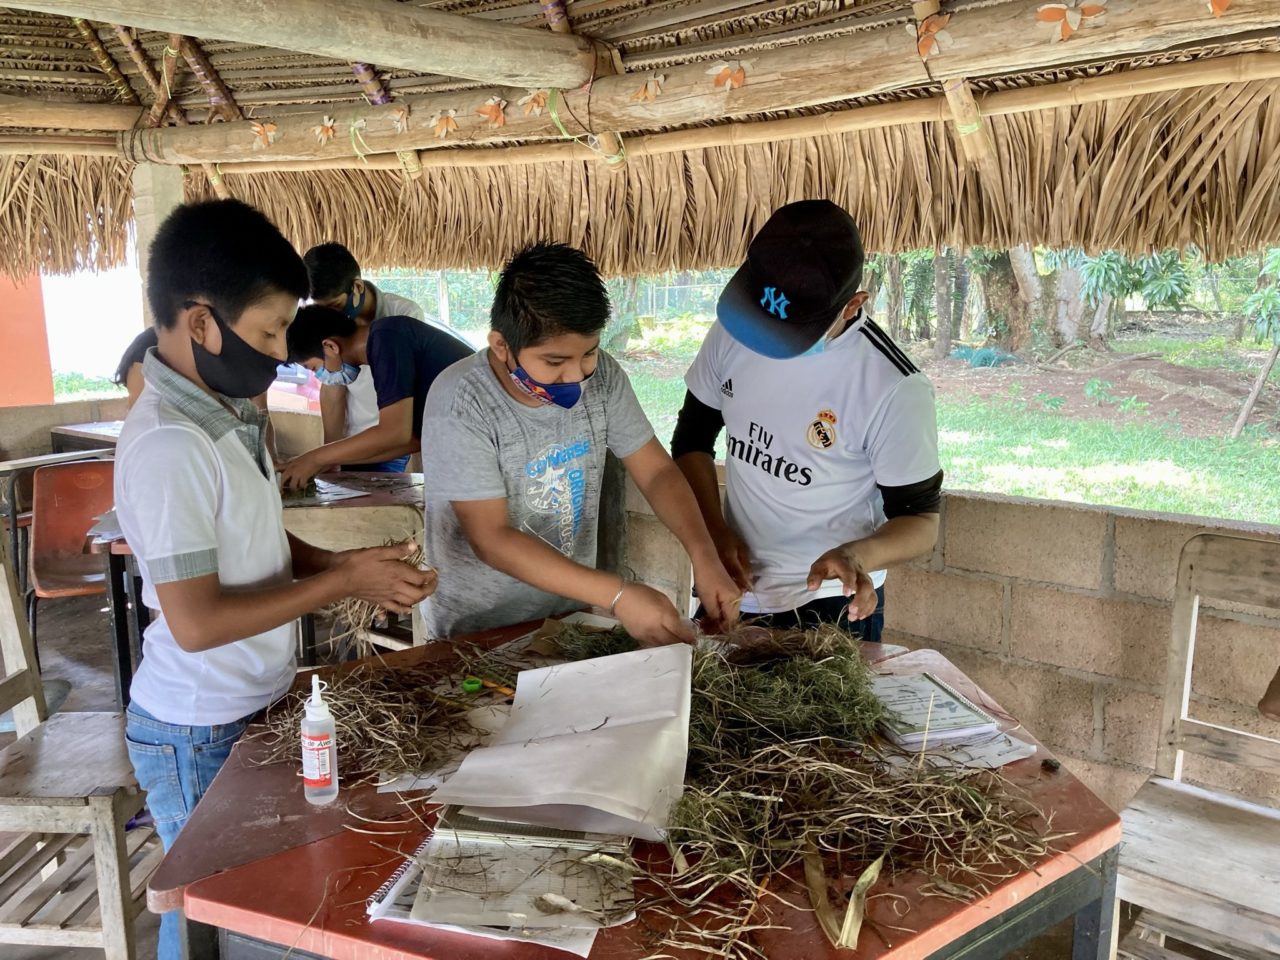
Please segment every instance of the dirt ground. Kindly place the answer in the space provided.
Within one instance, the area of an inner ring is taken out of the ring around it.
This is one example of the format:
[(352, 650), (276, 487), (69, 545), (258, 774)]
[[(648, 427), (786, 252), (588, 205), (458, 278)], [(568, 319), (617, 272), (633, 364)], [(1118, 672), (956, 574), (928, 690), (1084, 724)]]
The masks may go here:
[[(1252, 370), (1239, 372), (1229, 369), (1192, 367), (1120, 352), (1102, 352), (1084, 348), (1075, 349), (1050, 366), (1021, 362), (990, 368), (972, 368), (964, 360), (934, 360), (929, 344), (908, 344), (908, 352), (934, 383), (939, 396), (958, 401), (974, 396), (984, 399), (1017, 395), (1034, 410), (1036, 397), (1063, 398), (1058, 413), (1071, 417), (1119, 422), (1178, 423), (1187, 436), (1221, 437), (1231, 429), (1267, 353), (1263, 348), (1249, 354)], [(1262, 424), (1280, 433), (1280, 378), (1274, 372), (1250, 416), (1249, 425)], [(1190, 330), (1144, 324), (1113, 342), (1118, 351), (1131, 350), (1126, 341), (1143, 335), (1207, 337), (1227, 332), (1205, 323)], [(1107, 402), (1086, 395), (1086, 385), (1094, 379), (1109, 382)], [(1121, 401), (1131, 396), (1148, 406), (1121, 409)]]

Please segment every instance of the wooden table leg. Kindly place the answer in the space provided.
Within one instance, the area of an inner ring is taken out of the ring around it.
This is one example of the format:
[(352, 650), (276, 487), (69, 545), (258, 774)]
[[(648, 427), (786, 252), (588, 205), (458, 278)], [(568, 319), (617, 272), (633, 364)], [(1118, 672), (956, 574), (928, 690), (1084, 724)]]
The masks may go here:
[(112, 662), (118, 702), (122, 710), (128, 705), (132, 671), (129, 606), (128, 593), (126, 586), (127, 569), (126, 556), (108, 552), (108, 596), (114, 648)]
[(1075, 914), (1072, 954), (1072, 960), (1109, 960), (1115, 956), (1117, 929), (1116, 917), (1117, 909), (1116, 889), (1117, 885), (1118, 848), (1112, 848), (1099, 859), (1101, 890), (1099, 898), (1082, 908)]

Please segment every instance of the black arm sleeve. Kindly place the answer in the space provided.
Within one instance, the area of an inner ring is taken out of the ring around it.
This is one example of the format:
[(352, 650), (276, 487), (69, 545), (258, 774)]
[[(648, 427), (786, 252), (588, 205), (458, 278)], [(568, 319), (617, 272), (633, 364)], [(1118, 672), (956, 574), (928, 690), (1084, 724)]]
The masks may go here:
[(724, 426), (722, 412), (703, 403), (687, 390), (684, 403), (679, 413), (671, 443), (671, 455), (673, 459), (692, 452), (703, 452), (714, 457), (715, 443)]
[(878, 486), (882, 496), (885, 515), (889, 520), (896, 517), (940, 512), (943, 471), (939, 470), (934, 476), (926, 480), (903, 486)]

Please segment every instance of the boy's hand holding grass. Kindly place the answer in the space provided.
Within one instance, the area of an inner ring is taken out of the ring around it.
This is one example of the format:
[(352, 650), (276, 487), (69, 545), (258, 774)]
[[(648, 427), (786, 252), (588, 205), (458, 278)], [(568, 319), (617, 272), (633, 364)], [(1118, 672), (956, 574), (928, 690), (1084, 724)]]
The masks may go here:
[(809, 590), (817, 590), (824, 580), (838, 579), (842, 582), (844, 595), (850, 599), (847, 616), (850, 621), (863, 620), (875, 612), (878, 602), (874, 585), (862, 566), (855, 552), (846, 544), (828, 551), (818, 558), (811, 567), (806, 585)]
[(435, 570), (423, 570), (404, 561), (417, 549), (411, 540), (397, 544), (346, 551), (335, 554), (330, 569), (335, 575), (340, 576), (346, 595), (371, 602), (396, 613), (409, 613), (414, 605), (433, 593), (439, 577)]

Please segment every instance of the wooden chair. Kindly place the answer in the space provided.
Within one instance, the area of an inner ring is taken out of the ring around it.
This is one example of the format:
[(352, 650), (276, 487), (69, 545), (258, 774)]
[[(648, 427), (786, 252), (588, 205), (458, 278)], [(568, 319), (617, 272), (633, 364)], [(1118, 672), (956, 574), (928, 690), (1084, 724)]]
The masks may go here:
[(143, 808), (144, 794), (137, 785), (125, 747), (122, 713), (63, 713), (48, 719), (32, 644), (23, 621), (6, 547), (0, 547), (0, 710), (14, 709), (19, 739), (0, 752), (0, 943), (12, 943), (101, 948), (109, 960), (134, 960), (133, 920), (144, 907), (146, 886), (164, 851), (150, 826), (126, 832), (125, 824)]
[[(1155, 934), (1155, 940), (1140, 939), (1138, 928), (1119, 946), (1121, 955), (1146, 960), (1182, 957), (1164, 946), (1164, 935), (1240, 960), (1280, 955), (1280, 811), (1182, 782), (1183, 753), (1190, 752), (1249, 767), (1280, 772), (1280, 740), (1191, 719), (1188, 714), (1198, 609), (1202, 598), (1280, 610), (1280, 543), (1236, 536), (1202, 534), (1191, 538), (1182, 549), (1175, 590), (1162, 723), (1155, 772), (1122, 813), (1123, 839), (1119, 864), (1118, 897), (1145, 910), (1138, 924)], [(1277, 660), (1258, 664), (1259, 671), (1270, 677)]]
[(37, 468), (34, 474), (29, 572), (28, 625), (34, 650), (37, 639), (37, 613), (39, 600), (106, 594), (106, 572), (104, 558), (87, 551), (87, 534), (98, 516), (111, 509), (114, 501), (113, 486), (114, 461), (109, 460), (86, 460)]

